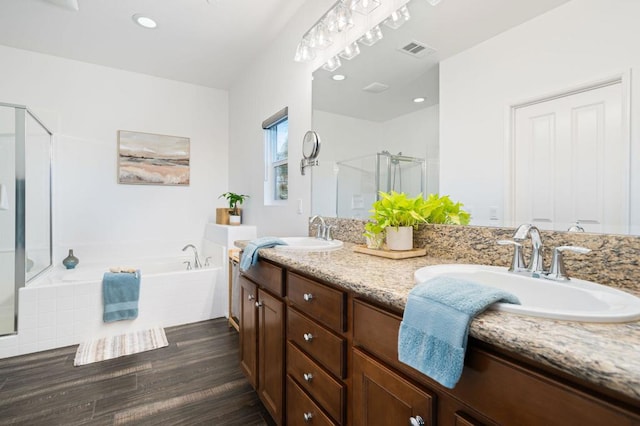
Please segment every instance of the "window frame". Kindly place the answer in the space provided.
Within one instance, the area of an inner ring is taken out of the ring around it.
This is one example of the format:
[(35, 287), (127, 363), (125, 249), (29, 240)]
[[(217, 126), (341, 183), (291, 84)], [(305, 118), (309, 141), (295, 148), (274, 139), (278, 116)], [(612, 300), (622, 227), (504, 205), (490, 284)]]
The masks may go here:
[[(288, 144), (288, 129), (287, 132), (287, 142), (286, 159), (275, 160), (278, 140), (278, 134), (277, 129), (279, 125), (288, 120), (288, 107), (286, 107), (264, 120), (261, 127), (264, 129), (265, 149), (265, 154), (264, 159), (265, 163), (264, 192), (264, 205), (286, 205), (288, 202), (288, 189), (289, 185), (288, 172), (289, 159)], [(287, 166), (287, 199), (277, 198), (278, 189), (276, 179), (277, 174), (275, 170), (285, 165)]]

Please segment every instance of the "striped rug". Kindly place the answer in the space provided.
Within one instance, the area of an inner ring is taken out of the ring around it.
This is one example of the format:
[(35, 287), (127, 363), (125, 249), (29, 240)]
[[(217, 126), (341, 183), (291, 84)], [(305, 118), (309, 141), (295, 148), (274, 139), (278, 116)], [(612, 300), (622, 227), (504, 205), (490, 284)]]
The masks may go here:
[(168, 346), (168, 342), (163, 328), (157, 327), (151, 329), (132, 332), (121, 335), (103, 338), (87, 342), (81, 343), (78, 348), (74, 361), (74, 366), (78, 366), (124, 356), (156, 349)]

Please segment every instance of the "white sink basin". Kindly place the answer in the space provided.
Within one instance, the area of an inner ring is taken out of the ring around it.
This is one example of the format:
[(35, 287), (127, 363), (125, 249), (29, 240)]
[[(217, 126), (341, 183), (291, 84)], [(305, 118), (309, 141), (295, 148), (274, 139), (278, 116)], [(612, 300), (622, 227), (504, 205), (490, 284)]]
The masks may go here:
[(313, 237), (285, 237), (280, 239), (288, 245), (279, 245), (275, 246), (275, 250), (306, 252), (315, 252), (330, 251), (339, 249), (343, 246), (343, 242), (338, 240), (333, 240), (329, 241), (320, 239)]
[(525, 315), (555, 319), (591, 322), (628, 322), (640, 319), (640, 298), (619, 290), (588, 281), (573, 278), (566, 282), (553, 281), (542, 278), (535, 278), (508, 272), (507, 268), (491, 266), (462, 264), (447, 264), (424, 267), (414, 273), (415, 282), (422, 282), (440, 275), (452, 276), (508, 291), (519, 298), (521, 305), (502, 303), (494, 303), (490, 309)]

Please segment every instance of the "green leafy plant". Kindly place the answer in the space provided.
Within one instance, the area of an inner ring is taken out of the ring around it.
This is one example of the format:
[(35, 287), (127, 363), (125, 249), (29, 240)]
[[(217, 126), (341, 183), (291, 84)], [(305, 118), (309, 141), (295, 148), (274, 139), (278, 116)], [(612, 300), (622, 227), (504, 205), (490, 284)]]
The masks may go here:
[(365, 237), (374, 238), (381, 234), (388, 227), (412, 226), (416, 228), (423, 223), (452, 224), (465, 225), (470, 222), (470, 214), (462, 209), (462, 203), (455, 203), (446, 195), (441, 197), (437, 194), (430, 194), (425, 200), (421, 194), (411, 199), (404, 193), (399, 193), (393, 191), (389, 193), (379, 192), (381, 199), (373, 203), (370, 217), (371, 221), (365, 224)]
[(232, 192), (228, 192), (221, 194), (218, 198), (226, 198), (229, 204), (230, 213), (235, 216), (239, 216), (240, 213), (238, 205), (242, 205), (245, 200), (250, 197), (248, 196), (250, 195), (238, 194)]
[(426, 217), (427, 223), (440, 224), (468, 225), (470, 221), (471, 215), (462, 209), (463, 204), (459, 202), (453, 202), (448, 195), (440, 196), (437, 194), (430, 194), (427, 198), (426, 203), (430, 205), (431, 209), (430, 214)]

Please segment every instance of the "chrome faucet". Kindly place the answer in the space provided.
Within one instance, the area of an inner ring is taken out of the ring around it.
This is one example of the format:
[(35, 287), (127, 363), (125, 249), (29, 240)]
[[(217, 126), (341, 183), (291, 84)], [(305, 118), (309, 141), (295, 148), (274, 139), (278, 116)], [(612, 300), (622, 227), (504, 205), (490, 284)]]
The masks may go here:
[(530, 224), (524, 224), (519, 226), (513, 236), (513, 240), (518, 243), (523, 243), (527, 238), (531, 238), (532, 251), (526, 271), (530, 272), (533, 275), (540, 275), (544, 273), (544, 269), (542, 247), (543, 249), (542, 240), (538, 228)]
[(202, 265), (199, 259), (198, 253), (196, 248), (193, 244), (189, 244), (184, 247), (183, 247), (182, 251), (186, 251), (188, 248), (192, 248), (194, 252), (194, 266), (197, 270), (198, 269), (202, 267)]
[(329, 241), (333, 240), (331, 235), (331, 231), (332, 225), (327, 225), (322, 217), (318, 215), (314, 215), (309, 222), (312, 226), (318, 219), (321, 223), (315, 225), (316, 229), (316, 238), (325, 240)]

